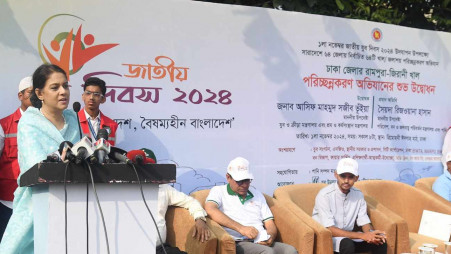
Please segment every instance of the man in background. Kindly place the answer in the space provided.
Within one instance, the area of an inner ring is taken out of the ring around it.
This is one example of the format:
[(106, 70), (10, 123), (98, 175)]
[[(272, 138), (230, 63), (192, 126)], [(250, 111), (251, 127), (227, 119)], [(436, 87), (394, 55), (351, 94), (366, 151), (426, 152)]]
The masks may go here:
[(451, 201), (451, 152), (448, 152), (445, 157), (446, 165), (447, 165), (447, 169), (442, 175), (437, 178), (432, 187), (432, 190), (439, 195), (445, 199), (449, 201)]
[[(353, 187), (354, 183), (358, 180), (359, 176), (358, 169), (358, 162), (350, 158), (346, 158), (339, 161), (334, 175), (338, 182), (329, 185), (320, 190), (316, 197), (312, 217), (322, 225), (330, 230), (332, 234), (334, 252), (342, 254), (351, 254), (370, 251), (374, 254), (387, 254), (387, 248), (385, 232), (373, 229), (371, 222), (367, 214), (367, 205), (363, 193), (359, 190)], [(353, 232), (355, 223), (362, 228), (362, 232)]]
[(22, 114), (31, 104), (30, 98), (32, 90), (32, 77), (27, 77), (20, 80), (18, 91), (18, 98), (21, 103), (20, 107), (12, 114), (0, 120), (0, 242), (12, 213), (14, 193), (17, 187), (17, 179), (20, 173), (20, 170), (17, 158), (18, 151), (17, 150), (17, 126)]
[(210, 217), (224, 228), (235, 240), (237, 254), (258, 254), (266, 253), (293, 254), (298, 253), (293, 246), (279, 242), (275, 242), (277, 235), (277, 228), (274, 222), (274, 218), (263, 194), (256, 189), (249, 191), (250, 184), (254, 176), (249, 171), (249, 162), (245, 159), (241, 157), (237, 157), (229, 163), (226, 176), (228, 183), (227, 185), (213, 187), (210, 191), (205, 204), (205, 209)]
[(116, 140), (116, 131), (118, 127), (117, 123), (103, 114), (100, 110), (100, 104), (103, 104), (106, 100), (105, 96), (106, 92), (106, 86), (105, 82), (101, 79), (96, 77), (91, 77), (86, 80), (83, 87), (84, 91), (82, 95), (82, 99), (84, 103), (84, 108), (78, 112), (78, 113), (83, 134), (85, 136), (91, 137), (93, 141), (97, 140), (97, 134), (100, 129), (104, 128), (108, 130), (109, 134), (108, 138), (108, 142), (114, 147)]

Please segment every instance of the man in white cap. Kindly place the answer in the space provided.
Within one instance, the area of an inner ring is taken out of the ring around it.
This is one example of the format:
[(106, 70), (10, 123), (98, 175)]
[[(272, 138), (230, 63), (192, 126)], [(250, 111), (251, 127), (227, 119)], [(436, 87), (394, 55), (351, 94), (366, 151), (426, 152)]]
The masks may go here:
[(17, 126), (22, 114), (31, 104), (30, 98), (32, 90), (32, 81), (31, 77), (27, 77), (20, 80), (18, 91), (18, 98), (21, 103), (20, 107), (12, 114), (0, 120), (0, 241), (1, 241), (3, 234), (12, 212), (12, 203), (14, 196), (14, 192), (17, 187), (17, 178), (20, 172), (20, 171), (17, 159)]
[[(348, 158), (340, 160), (334, 173), (337, 182), (329, 185), (320, 190), (316, 198), (312, 216), (317, 221), (332, 232), (334, 252), (342, 254), (350, 254), (370, 251), (374, 254), (387, 254), (387, 249), (385, 232), (373, 229), (371, 222), (367, 214), (367, 205), (363, 193), (359, 190), (353, 187), (354, 183), (358, 180), (359, 176), (358, 169), (358, 163), (354, 159)], [(362, 232), (353, 232), (355, 223), (362, 228)]]
[(448, 152), (445, 157), (447, 169), (442, 175), (437, 178), (432, 187), (433, 191), (445, 199), (449, 201), (451, 201), (451, 152)]
[(241, 157), (237, 157), (229, 163), (226, 176), (228, 183), (227, 185), (213, 187), (210, 191), (205, 204), (205, 209), (210, 217), (222, 226), (236, 240), (236, 254), (244, 253), (248, 254), (257, 253), (278, 253), (293, 254), (297, 253), (296, 249), (290, 245), (274, 241), (277, 235), (277, 229), (271, 212), (262, 193), (255, 189), (251, 192), (249, 189), (253, 176), (249, 170), (249, 162), (245, 159)]

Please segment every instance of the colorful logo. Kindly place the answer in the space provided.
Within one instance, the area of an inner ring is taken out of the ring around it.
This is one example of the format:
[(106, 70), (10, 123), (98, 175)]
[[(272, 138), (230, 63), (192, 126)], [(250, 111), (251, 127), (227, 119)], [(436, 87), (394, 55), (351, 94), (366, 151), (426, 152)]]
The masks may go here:
[(82, 25), (80, 24), (75, 35), (72, 28), (69, 32), (61, 32), (56, 34), (50, 42), (50, 47), (41, 42), (42, 37), (44, 30), (50, 21), (58, 17), (66, 16), (73, 17), (82, 21), (85, 21), (83, 19), (77, 16), (69, 14), (58, 14), (48, 18), (41, 26), (38, 37), (38, 42), (39, 54), (43, 62), (57, 65), (63, 69), (69, 76), (74, 74), (81, 70), (84, 64), (101, 54), (120, 44), (102, 44), (94, 45), (95, 36), (91, 34), (82, 35)]
[(381, 41), (382, 39), (382, 31), (378, 28), (374, 28), (371, 33), (372, 39), (377, 42)]

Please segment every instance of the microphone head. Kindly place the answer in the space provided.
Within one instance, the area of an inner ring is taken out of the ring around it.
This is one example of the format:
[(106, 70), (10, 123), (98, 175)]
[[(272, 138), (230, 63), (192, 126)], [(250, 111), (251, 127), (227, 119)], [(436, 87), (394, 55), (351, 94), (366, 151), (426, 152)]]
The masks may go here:
[(101, 130), (100, 128), (97, 134), (98, 139), (104, 138), (102, 139), (108, 140), (108, 136), (109, 134), (107, 130), (107, 129), (102, 128)]
[(78, 164), (79, 164), (86, 158), (88, 158), (88, 156), (86, 156), (88, 153), (87, 149), (84, 147), (82, 146), (77, 149), (77, 154), (75, 159), (75, 163)]
[(78, 113), (79, 112), (81, 108), (81, 104), (78, 102), (74, 102), (73, 105), (73, 110)]
[(131, 160), (135, 163), (142, 164), (145, 162), (146, 158), (146, 156), (144, 152), (140, 150), (132, 150), (127, 153), (127, 158)]
[(102, 156), (104, 156), (110, 152), (111, 148), (111, 146), (106, 139), (100, 138), (94, 143), (93, 149), (94, 148), (97, 153), (97, 155), (100, 151), (104, 151), (99, 154), (105, 154)]
[(157, 163), (157, 160), (155, 155), (153, 151), (147, 148), (142, 148), (139, 150), (142, 150), (145, 154), (146, 158), (149, 158), (153, 160), (154, 162), (152, 163)]
[(110, 152), (108, 155), (111, 160), (120, 163), (125, 163), (130, 164), (133, 162), (124, 155), (128, 153), (126, 151), (116, 147), (111, 146), (110, 148)]
[(110, 148), (110, 154), (117, 153), (125, 156), (128, 153), (125, 150), (112, 146)]
[(78, 157), (82, 159), (86, 159), (94, 153), (92, 146), (91, 138), (86, 136), (85, 136), (70, 149), (74, 155), (75, 154)]
[(62, 153), (62, 152), (65, 147), (72, 148), (73, 146), (73, 144), (69, 141), (63, 141), (60, 145), (58, 151), (61, 155)]

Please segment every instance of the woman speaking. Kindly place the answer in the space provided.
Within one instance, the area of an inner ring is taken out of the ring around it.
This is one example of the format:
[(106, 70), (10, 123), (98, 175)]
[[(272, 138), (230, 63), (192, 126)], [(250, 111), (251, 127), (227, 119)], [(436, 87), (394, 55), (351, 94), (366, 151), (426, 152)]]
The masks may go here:
[[(46, 159), (47, 155), (58, 150), (60, 144), (64, 141), (69, 141), (75, 144), (79, 139), (79, 132), (77, 120), (75, 112), (71, 110), (67, 110), (69, 103), (70, 93), (67, 78), (65, 71), (56, 65), (44, 64), (37, 68), (33, 75), (33, 91), (31, 96), (31, 100), (33, 107), (29, 107), (23, 115), (18, 124), (18, 159), (21, 172), (18, 181), (20, 180), (20, 176), (37, 163)], [(14, 194), (13, 213), (5, 231), (0, 247), (0, 253), (5, 254), (28, 253), (34, 253), (33, 217), (32, 196), (32, 191), (30, 187), (18, 187)]]

